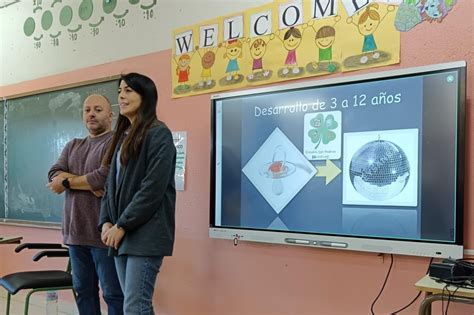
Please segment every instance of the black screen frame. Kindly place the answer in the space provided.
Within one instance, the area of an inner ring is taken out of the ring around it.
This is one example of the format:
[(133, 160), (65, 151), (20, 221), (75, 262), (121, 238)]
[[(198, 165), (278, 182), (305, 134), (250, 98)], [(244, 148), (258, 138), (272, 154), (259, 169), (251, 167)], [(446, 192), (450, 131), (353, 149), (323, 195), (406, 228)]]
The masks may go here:
[[(211, 100), (211, 168), (209, 229), (210, 237), (217, 238), (262, 242), (319, 247), (326, 247), (342, 249), (404, 254), (418, 256), (462, 258), (464, 230), (463, 224), (464, 206), (465, 117), (466, 95), (466, 61), (456, 62), (390, 71), (369, 73), (369, 74), (324, 80), (314, 80), (301, 83), (272, 86), (267, 88), (255, 89), (212, 95)], [(453, 242), (430, 240), (400, 240), (396, 239), (361, 236), (342, 236), (335, 234), (306, 233), (263, 229), (243, 228), (232, 226), (216, 225), (216, 105), (218, 101), (258, 94), (261, 95), (308, 89), (330, 87), (359, 83), (386, 80), (424, 75), (434, 74), (456, 70), (458, 74), (458, 99), (456, 111), (457, 115), (456, 154), (456, 198), (455, 221), (455, 238)], [(418, 250), (418, 246), (427, 246), (427, 251)], [(386, 242), (393, 242), (396, 246), (385, 246)], [(369, 241), (367, 245), (361, 244), (365, 240)], [(446, 248), (450, 246), (454, 247), (453, 251)], [(351, 247), (353, 241), (358, 244)], [(403, 250), (403, 246), (407, 246), (408, 250)], [(343, 243), (348, 246), (338, 246)], [(327, 246), (332, 243), (336, 246)]]

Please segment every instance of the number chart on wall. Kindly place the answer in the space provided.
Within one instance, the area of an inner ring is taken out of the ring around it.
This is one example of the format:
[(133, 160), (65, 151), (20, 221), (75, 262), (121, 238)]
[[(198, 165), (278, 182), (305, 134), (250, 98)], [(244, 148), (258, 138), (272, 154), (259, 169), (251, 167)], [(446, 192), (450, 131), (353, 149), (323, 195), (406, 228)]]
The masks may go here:
[(94, 37), (99, 35), (103, 29), (108, 27), (107, 24), (112, 24), (119, 30), (127, 27), (136, 16), (132, 17), (132, 12), (139, 12), (143, 19), (148, 20), (152, 19), (155, 14), (157, 0), (150, 0), (149, 4), (139, 3), (144, 1), (136, 0), (123, 1), (113, 0), (106, 0), (99, 2), (91, 0), (76, 1), (71, 3), (63, 3), (57, 0), (50, 1), (42, 0), (33, 0), (31, 13), (24, 21), (23, 27), (24, 35), (32, 39), (34, 47), (39, 49), (44, 45), (60, 46), (63, 40), (76, 41), (86, 36), (90, 36)]

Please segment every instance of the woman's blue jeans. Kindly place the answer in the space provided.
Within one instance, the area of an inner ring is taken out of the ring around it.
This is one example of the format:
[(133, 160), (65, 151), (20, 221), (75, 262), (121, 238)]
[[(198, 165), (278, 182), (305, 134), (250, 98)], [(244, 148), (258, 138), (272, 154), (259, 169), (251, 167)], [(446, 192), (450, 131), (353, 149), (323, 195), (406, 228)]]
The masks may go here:
[(103, 297), (107, 305), (109, 315), (119, 315), (123, 314), (123, 296), (117, 275), (113, 257), (108, 256), (108, 249), (87, 246), (69, 245), (69, 253), (71, 261), (73, 281), (73, 285), (77, 295), (77, 304), (80, 315), (100, 315), (99, 282), (103, 292)]
[(142, 256), (123, 255), (115, 257), (115, 262), (120, 284), (124, 293), (124, 315), (155, 315), (152, 304), (155, 282), (163, 260), (163, 256)]

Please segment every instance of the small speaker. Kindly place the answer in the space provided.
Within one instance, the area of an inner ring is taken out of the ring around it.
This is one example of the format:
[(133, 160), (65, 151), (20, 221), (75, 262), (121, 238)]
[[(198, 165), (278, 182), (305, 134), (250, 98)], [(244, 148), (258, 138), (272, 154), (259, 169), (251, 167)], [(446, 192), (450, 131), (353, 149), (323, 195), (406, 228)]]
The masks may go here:
[(434, 279), (439, 280), (451, 280), (453, 277), (453, 271), (455, 264), (453, 263), (448, 263), (445, 262), (441, 263), (432, 263), (429, 268), (429, 276)]
[(447, 259), (440, 263), (431, 263), (429, 270), (429, 276), (434, 279), (449, 282), (455, 282), (474, 281), (474, 264), (466, 261), (458, 260), (455, 261)]

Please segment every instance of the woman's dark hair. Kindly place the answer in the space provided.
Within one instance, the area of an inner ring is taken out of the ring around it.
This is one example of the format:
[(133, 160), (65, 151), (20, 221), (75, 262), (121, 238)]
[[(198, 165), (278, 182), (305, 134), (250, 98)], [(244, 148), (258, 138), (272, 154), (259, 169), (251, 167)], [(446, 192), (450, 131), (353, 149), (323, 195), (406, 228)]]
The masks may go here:
[(119, 88), (123, 80), (128, 86), (141, 96), (141, 103), (132, 126), (128, 118), (120, 114), (117, 121), (113, 138), (112, 143), (107, 152), (104, 158), (104, 164), (109, 166), (112, 161), (113, 155), (118, 144), (122, 143), (120, 158), (122, 165), (126, 165), (131, 157), (137, 157), (140, 151), (141, 145), (145, 137), (147, 131), (153, 123), (157, 120), (156, 115), (156, 107), (158, 98), (156, 86), (152, 80), (146, 76), (136, 73), (130, 73), (121, 75), (118, 84)]

